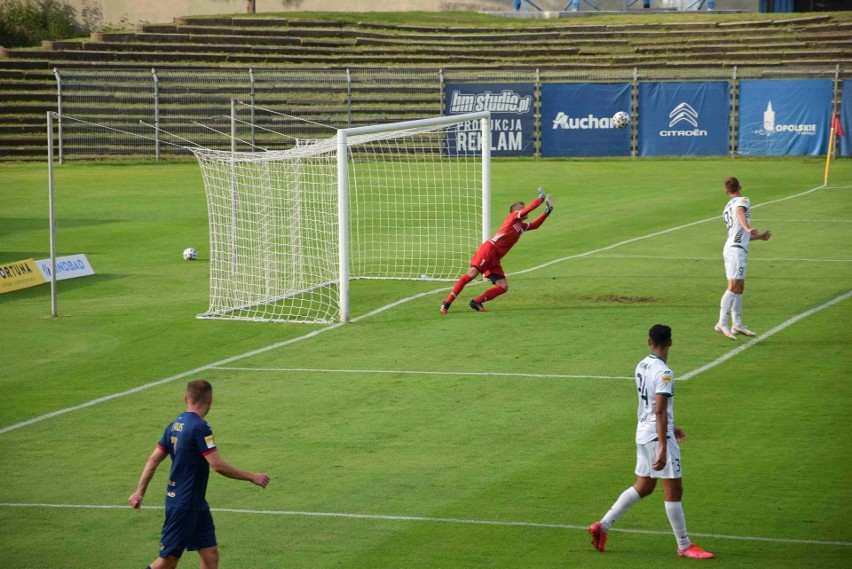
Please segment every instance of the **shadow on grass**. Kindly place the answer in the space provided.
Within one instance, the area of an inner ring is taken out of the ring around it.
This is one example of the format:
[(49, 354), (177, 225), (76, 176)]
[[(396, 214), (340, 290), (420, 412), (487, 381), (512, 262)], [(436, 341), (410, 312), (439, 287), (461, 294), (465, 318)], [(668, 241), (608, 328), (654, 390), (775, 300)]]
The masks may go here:
[[(4, 218), (0, 217), (0, 236), (36, 230), (44, 230), (46, 235), (49, 230), (49, 220), (46, 213), (45, 217), (19, 218)], [(57, 220), (57, 232), (66, 229), (105, 225), (118, 222), (120, 220), (87, 219), (86, 218), (64, 218)]]

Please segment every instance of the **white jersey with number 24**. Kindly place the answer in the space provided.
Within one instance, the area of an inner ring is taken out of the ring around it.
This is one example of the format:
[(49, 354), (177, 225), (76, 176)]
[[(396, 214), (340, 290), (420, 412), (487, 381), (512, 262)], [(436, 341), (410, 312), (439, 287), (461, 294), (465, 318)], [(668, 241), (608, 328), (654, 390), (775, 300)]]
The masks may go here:
[(657, 438), (655, 409), (656, 394), (666, 394), (668, 423), (666, 437), (674, 439), (673, 401), (674, 391), (674, 377), (673, 373), (662, 359), (651, 353), (636, 366), (635, 377), (638, 394), (638, 402), (636, 444), (645, 444)]

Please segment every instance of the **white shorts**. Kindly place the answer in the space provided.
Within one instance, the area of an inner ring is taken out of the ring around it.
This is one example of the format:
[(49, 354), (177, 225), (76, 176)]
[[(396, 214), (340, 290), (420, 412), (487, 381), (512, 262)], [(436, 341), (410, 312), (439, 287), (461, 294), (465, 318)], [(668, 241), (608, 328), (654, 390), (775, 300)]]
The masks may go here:
[(681, 453), (678, 443), (673, 439), (667, 439), (667, 461), (665, 467), (659, 471), (652, 470), (652, 465), (656, 458), (658, 447), (658, 441), (656, 440), (643, 444), (637, 444), (637, 460), (635, 472), (637, 476), (644, 477), (668, 479), (682, 478), (681, 465)]
[(747, 251), (737, 247), (729, 247), (724, 249), (723, 256), (727, 280), (745, 280), (746, 272)]

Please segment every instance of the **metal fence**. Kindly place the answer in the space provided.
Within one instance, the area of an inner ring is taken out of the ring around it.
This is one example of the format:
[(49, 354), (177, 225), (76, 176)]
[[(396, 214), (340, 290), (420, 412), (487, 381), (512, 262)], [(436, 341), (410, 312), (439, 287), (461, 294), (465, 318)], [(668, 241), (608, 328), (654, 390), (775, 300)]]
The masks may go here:
[[(64, 68), (55, 70), (58, 98), (57, 146), (60, 160), (125, 159), (154, 160), (190, 157), (185, 147), (193, 144), (224, 150), (232, 148), (231, 102), (235, 100), (233, 125), (239, 150), (290, 148), (300, 140), (330, 136), (333, 129), (443, 115), (445, 83), (507, 82), (530, 83), (535, 86), (535, 155), (540, 156), (541, 112), (541, 85), (545, 83), (631, 82), (632, 86), (632, 112), (638, 112), (638, 85), (644, 81), (684, 81), (727, 80), (731, 88), (730, 152), (736, 152), (736, 118), (739, 80), (749, 79), (833, 79), (835, 103), (839, 102), (842, 79), (852, 78), (852, 70), (838, 67), (752, 69), (724, 68), (572, 70), (522, 68), (489, 69), (281, 69), (271, 68), (251, 69), (104, 69)], [(636, 155), (636, 128), (631, 152)]]

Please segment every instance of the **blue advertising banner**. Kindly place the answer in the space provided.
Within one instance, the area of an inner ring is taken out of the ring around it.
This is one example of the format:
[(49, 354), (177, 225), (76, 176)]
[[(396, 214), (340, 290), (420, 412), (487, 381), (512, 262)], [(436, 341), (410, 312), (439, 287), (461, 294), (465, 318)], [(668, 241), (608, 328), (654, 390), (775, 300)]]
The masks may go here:
[(826, 154), (831, 114), (832, 81), (828, 79), (811, 80), (745, 80), (740, 82), (739, 126), (738, 147), (739, 153), (745, 155), (817, 155)]
[(840, 114), (840, 124), (846, 136), (840, 136), (836, 134), (836, 142), (838, 150), (838, 154), (844, 156), (852, 156), (852, 80), (844, 80), (842, 87), (842, 94)]
[(543, 157), (587, 156), (630, 156), (630, 128), (615, 128), (611, 123), (612, 116), (618, 111), (630, 112), (630, 83), (574, 84), (548, 84), (542, 84), (542, 112), (541, 153)]
[[(534, 85), (526, 83), (447, 83), (445, 86), (446, 114), (450, 115), (482, 111), (491, 111), (491, 146), (492, 156), (532, 156), (534, 152)], [(478, 121), (470, 121), (459, 126), (448, 140), (448, 151), (452, 154), (464, 154), (477, 151), (481, 146), (481, 139)]]
[(640, 115), (638, 149), (640, 156), (716, 156), (727, 155), (729, 148), (729, 87), (726, 81), (708, 82), (653, 82), (641, 83), (639, 87), (639, 111)]

